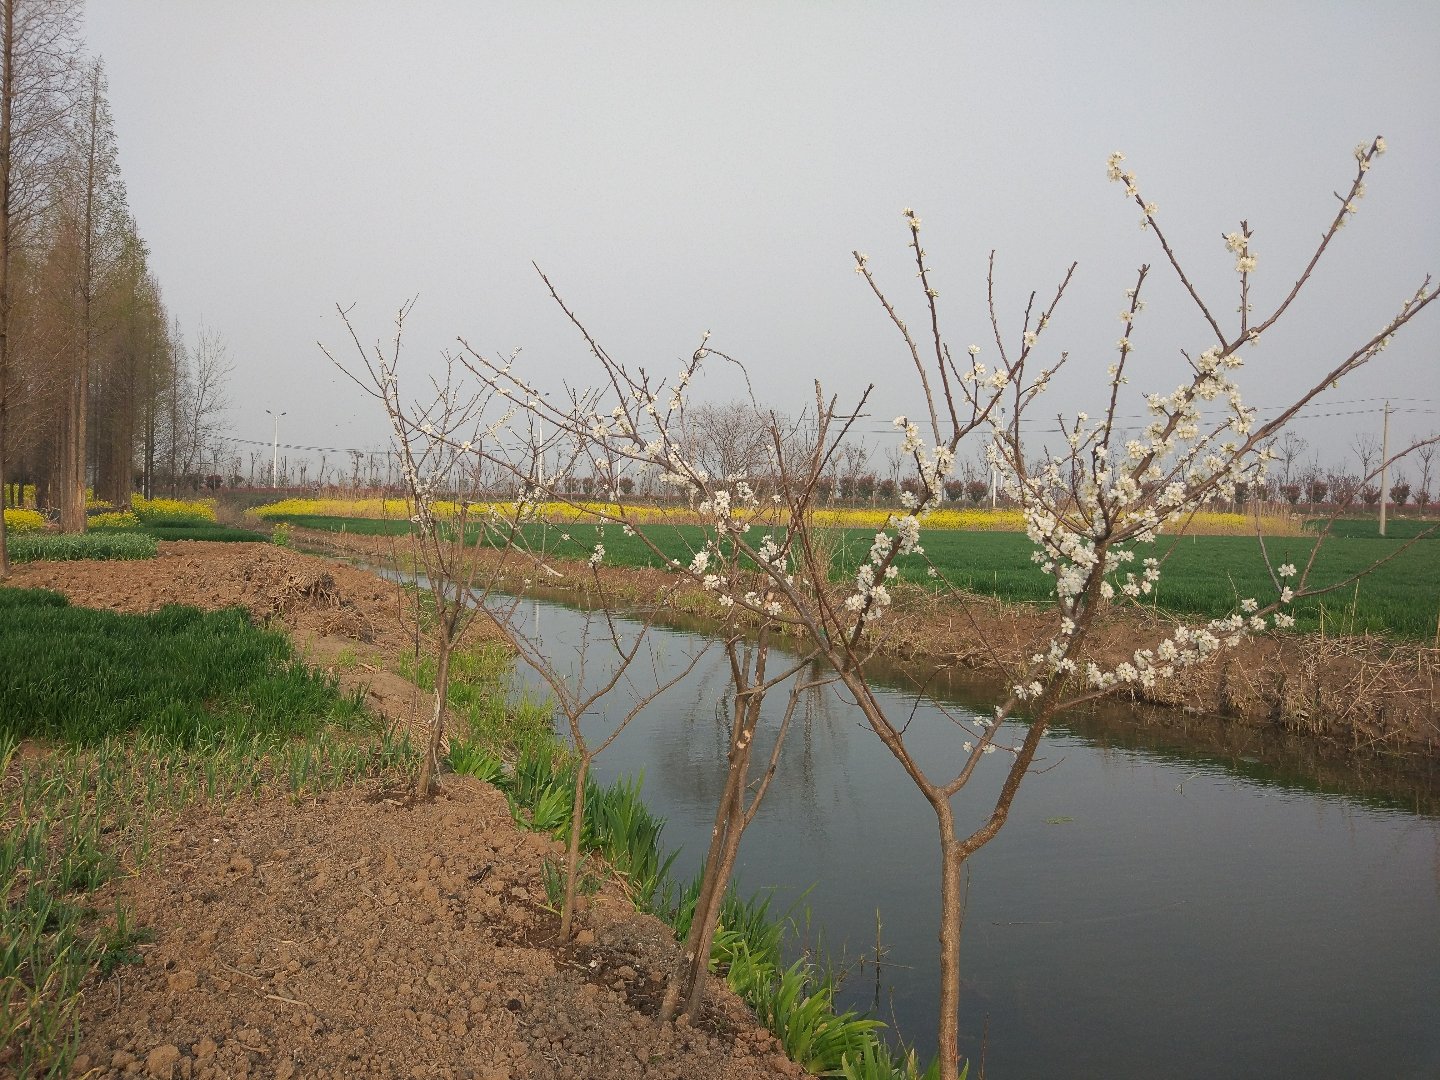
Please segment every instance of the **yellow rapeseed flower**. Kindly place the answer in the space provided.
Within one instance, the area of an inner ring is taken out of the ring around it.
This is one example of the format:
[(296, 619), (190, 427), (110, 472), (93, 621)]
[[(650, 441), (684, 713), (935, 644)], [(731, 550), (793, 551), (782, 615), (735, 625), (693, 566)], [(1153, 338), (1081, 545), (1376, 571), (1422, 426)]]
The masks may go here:
[(142, 496), (137, 495), (132, 498), (132, 508), (139, 520), (147, 522), (161, 522), (169, 520), (185, 520), (200, 518), (212, 522), (216, 520), (215, 500), (211, 499), (187, 500), (166, 498), (147, 499)]
[[(622, 519), (637, 524), (708, 525), (710, 518), (686, 506), (577, 500), (544, 502), (533, 507), (535, 517), (546, 522), (591, 524)], [(292, 516), (315, 516), (376, 519), (407, 519), (412, 513), (406, 500), (397, 498), (289, 498), (254, 508), (249, 513), (263, 519)], [(939, 508), (923, 518), (922, 529), (934, 530), (1025, 532), (1024, 514), (1017, 509)], [(821, 508), (813, 511), (813, 524), (825, 528), (851, 528), (878, 531), (905, 512), (899, 508)], [(1209, 512), (1196, 514), (1188, 528), (1189, 533), (1208, 535), (1249, 535), (1255, 532), (1255, 518), (1246, 514)], [(1302, 523), (1296, 515), (1276, 514), (1263, 516), (1261, 526), (1266, 535), (1299, 535)], [(471, 516), (493, 512), (508, 517), (515, 511), (515, 502), (498, 501), (472, 504)], [(431, 510), (438, 519), (453, 517), (459, 509), (455, 502), (435, 501)]]
[(6, 508), (4, 512), (4, 519), (8, 531), (15, 534), (37, 531), (43, 529), (45, 522), (43, 515), (38, 511), (31, 509), (22, 509)]
[(87, 529), (120, 529), (137, 527), (140, 523), (140, 519), (135, 513), (128, 511), (121, 511), (117, 512), (108, 512), (92, 515), (87, 518)]

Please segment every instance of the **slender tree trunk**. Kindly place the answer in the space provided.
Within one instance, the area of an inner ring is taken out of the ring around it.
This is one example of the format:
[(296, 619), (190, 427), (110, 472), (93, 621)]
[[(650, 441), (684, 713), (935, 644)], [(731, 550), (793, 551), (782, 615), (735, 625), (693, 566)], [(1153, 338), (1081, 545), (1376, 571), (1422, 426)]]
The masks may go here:
[(582, 753), (577, 768), (572, 803), (572, 818), (567, 850), (567, 862), (565, 890), (561, 916), (561, 941), (568, 941), (571, 934), (580, 863), (579, 847), (582, 833), (585, 804), (585, 786), (593, 755)]
[(932, 803), (937, 816), (941, 854), (941, 920), (939, 936), (940, 954), (940, 998), (938, 1048), (941, 1078), (951, 1080), (959, 1076), (958, 1017), (960, 979), (960, 947), (963, 912), (962, 907), (961, 875), (964, 862), (961, 846), (954, 834), (953, 812), (948, 800)]
[(751, 686), (764, 683), (768, 630), (762, 630), (753, 682), (749, 682), (744, 663), (732, 654), (732, 669), (738, 674), (726, 784), (719, 803), (700, 887), (685, 944), (662, 999), (660, 1019), (671, 1020), (680, 1010), (697, 1016), (702, 1005), (711, 947), (745, 825), (745, 797), (755, 730), (759, 723), (763, 696), (745, 692)]
[(94, 302), (97, 283), (96, 248), (99, 209), (96, 204), (101, 180), (99, 155), (101, 92), (99, 68), (95, 67), (91, 76), (85, 186), (81, 231), (82, 256), (79, 285), (81, 322), (75, 369), (70, 378), (66, 413), (68, 421), (62, 458), (61, 529), (66, 532), (85, 532), (86, 468), (89, 455), (87, 423), (89, 410), (90, 376), (95, 344)]
[(691, 992), (691, 975), (702, 962), (708, 966), (709, 940), (705, 942), (706, 952), (700, 953), (705, 924), (709, 921), (712, 910), (718, 910), (717, 893), (722, 897), (727, 880), (718, 873), (723, 864), (728, 824), (732, 818), (731, 809), (741, 785), (736, 772), (732, 768), (727, 774), (726, 784), (718, 806), (700, 885), (685, 942), (669, 978), (659, 1013), (661, 1021), (671, 1021), (678, 1013), (681, 1000), (689, 1000)]
[(69, 533), (85, 532), (86, 476), (86, 430), (88, 387), (86, 347), (83, 343), (89, 333), (82, 336), (82, 346), (77, 357), (77, 369), (69, 375), (65, 413), (64, 439), (61, 450), (60, 489), (60, 522), (62, 531)]
[(3, 24), (0, 28), (0, 64), (4, 65), (0, 77), (0, 580), (7, 578), (10, 571), (7, 530), (4, 517), (4, 497), (7, 481), (7, 436), (10, 300), (12, 156), (13, 107), (15, 92), (14, 63), (15, 39), (14, 0), (3, 0)]
[(426, 746), (416, 787), (416, 798), (428, 798), (438, 790), (438, 772), (441, 747), (444, 735), (444, 720), (448, 697), (448, 671), (454, 643), (448, 626), (439, 630), (443, 636), (438, 653), (434, 706)]
[(152, 356), (151, 363), (147, 365), (144, 431), (143, 466), (142, 471), (142, 494), (145, 499), (154, 499), (154, 474), (156, 450), (156, 438), (154, 372)]
[(700, 931), (695, 946), (696, 961), (691, 963), (688, 994), (685, 1009), (687, 1015), (698, 1019), (703, 1005), (710, 954), (724, 899), (733, 871), (744, 826), (743, 784), (730, 802), (729, 817), (724, 835), (724, 841), (715, 875), (716, 886), (712, 889), (704, 919), (699, 923)]
[[(172, 346), (169, 401), (170, 407), (170, 460), (169, 465), (171, 494), (173, 498), (177, 493), (178, 479), (177, 475), (178, 447), (180, 438), (179, 415), (179, 400), (181, 381), (178, 359)], [(179, 337), (179, 325), (177, 320), (175, 337)]]
[[(8, 548), (8, 535), (4, 511), (8, 501), (8, 483), (6, 473), (5, 449), (7, 434), (6, 411), (6, 344), (4, 326), (4, 317), (0, 315), (0, 581), (9, 578), (10, 564)], [(0, 293), (4, 292), (4, 286), (0, 284)], [(4, 299), (0, 297), (0, 306), (4, 305)], [(0, 254), (0, 263), (5, 257)]]

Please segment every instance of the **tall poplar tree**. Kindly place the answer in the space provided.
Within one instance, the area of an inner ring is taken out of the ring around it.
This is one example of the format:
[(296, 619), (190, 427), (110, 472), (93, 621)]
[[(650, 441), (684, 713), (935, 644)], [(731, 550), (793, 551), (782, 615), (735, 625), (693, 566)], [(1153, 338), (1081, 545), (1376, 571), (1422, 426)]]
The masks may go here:
[[(80, 6), (75, 0), (0, 0), (0, 508), (7, 492), (7, 416), (9, 404), (12, 271), (16, 238), (46, 204), (55, 161), (65, 146), (57, 134), (63, 131), (74, 97)], [(4, 515), (0, 512), (0, 579), (8, 576), (9, 564)]]
[[(150, 369), (156, 355), (156, 338), (165, 336), (165, 319), (156, 282), (148, 270), (148, 253), (131, 220), (123, 232), (119, 258), (106, 286), (103, 320), (106, 328), (99, 345), (98, 366), (92, 374), (91, 415), (91, 444), (96, 496), (119, 508), (128, 507), (134, 485), (142, 424), (154, 415), (143, 400), (152, 381)], [(140, 461), (147, 461), (154, 455), (145, 455)]]
[(86, 67), (83, 101), (72, 113), (71, 144), (60, 203), (63, 222), (79, 244), (74, 290), (76, 323), (72, 356), (66, 372), (58, 476), (60, 523), (64, 532), (84, 532), (85, 526), (91, 374), (95, 369), (105, 310), (100, 298), (124, 253), (126, 236), (130, 232), (124, 187), (119, 174), (118, 154), (102, 61), (95, 59)]

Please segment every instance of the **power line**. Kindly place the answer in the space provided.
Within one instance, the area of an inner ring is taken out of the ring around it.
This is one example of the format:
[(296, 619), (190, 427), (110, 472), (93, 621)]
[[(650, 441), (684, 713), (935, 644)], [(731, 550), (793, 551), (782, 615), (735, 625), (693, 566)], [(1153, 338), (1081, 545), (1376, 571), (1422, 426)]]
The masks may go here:
[[(226, 435), (214, 436), (215, 441), (237, 445), (267, 448), (277, 445), (281, 449), (318, 453), (385, 455), (394, 453), (393, 447), (341, 447), (295, 444), (283, 442), (276, 444), (270, 439), (250, 439)], [(1334, 409), (1324, 412), (1300, 411), (1296, 419), (1321, 419), (1382, 414), (1383, 407), (1341, 410)], [(1042, 420), (1038, 419), (1022, 419), (1022, 425), (1042, 434), (1068, 434), (1068, 430), (1053, 426), (1036, 428), (1036, 424), (1054, 424), (1049, 418)], [(1440, 415), (1440, 410), (1429, 408), (1401, 408), (1391, 407), (1390, 414)], [(867, 434), (886, 434), (895, 431), (893, 425), (877, 421), (863, 431)], [(1116, 415), (1116, 421), (1146, 421), (1154, 419), (1154, 414), (1125, 413)], [(1282, 406), (1257, 406), (1257, 416), (1274, 415), (1284, 411)], [(1370, 398), (1332, 404), (1347, 404), (1387, 400), (1382, 398)], [(1411, 398), (1411, 402), (1431, 404), (1433, 399)]]
[[(1366, 415), (1380, 415), (1384, 408), (1341, 410), (1319, 413), (1302, 410), (1295, 419), (1303, 420)], [(1045, 420), (1022, 418), (1022, 426), (1045, 433), (1069, 434), (1068, 430), (1052, 426), (1036, 428), (1037, 424), (1054, 423), (1048, 416)], [(1390, 408), (1390, 415), (1404, 413), (1422, 415), (1440, 415), (1440, 410), (1412, 408)], [(1116, 414), (1115, 421), (1148, 421), (1155, 418), (1154, 414)], [(878, 434), (892, 432), (896, 429), (891, 424), (878, 424), (867, 429), (867, 433)], [(1257, 416), (1277, 415), (1284, 411), (1281, 407), (1266, 407), (1257, 410)]]

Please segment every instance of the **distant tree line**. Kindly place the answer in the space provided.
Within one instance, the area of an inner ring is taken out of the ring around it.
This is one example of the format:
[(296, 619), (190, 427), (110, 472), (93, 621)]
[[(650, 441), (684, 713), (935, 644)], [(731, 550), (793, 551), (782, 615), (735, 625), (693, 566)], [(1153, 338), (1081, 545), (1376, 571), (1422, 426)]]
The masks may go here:
[[(1259, 504), (1375, 510), (1381, 498), (1380, 440), (1366, 431), (1356, 435), (1349, 447), (1349, 457), (1336, 467), (1324, 470), (1318, 460), (1303, 461), (1309, 441), (1289, 430), (1271, 446), (1276, 465), (1269, 476), (1236, 485), (1232, 496), (1216, 506), (1238, 512)], [(755, 416), (767, 416), (781, 433), (780, 450), (792, 464), (806, 459), (813, 449), (813, 434), (807, 420), (791, 421), (781, 413), (736, 400), (695, 405), (686, 415), (685, 440), (697, 465), (713, 477), (745, 476), (759, 494), (766, 495), (782, 487), (775, 452)], [(890, 504), (902, 493), (921, 495), (919, 480), (905, 472), (905, 458), (892, 452), (876, 454), (860, 440), (846, 440), (825, 461), (817, 476), (819, 502), (870, 505)], [(933, 497), (935, 505), (1012, 507), (1014, 502), (996, 482), (982, 454), (955, 462), (955, 472)], [(1411, 472), (1397, 466), (1386, 481), (1387, 504), (1398, 509), (1412, 505), (1423, 512), (1430, 508), (1440, 442), (1420, 444), (1408, 460)], [(558, 491), (571, 496), (594, 496), (604, 491), (603, 478), (587, 466), (583, 455), (567, 454), (558, 442), (547, 449), (552, 458), (568, 462), (568, 467), (544, 479)], [(684, 497), (647, 472), (636, 479), (621, 476), (616, 484), (619, 495), (661, 501)], [(488, 494), (506, 494), (515, 487), (514, 479), (497, 475), (485, 481)], [(1042, 454), (1027, 465), (1030, 473), (1040, 474), (1046, 462)], [(386, 485), (394, 485), (393, 469)]]

